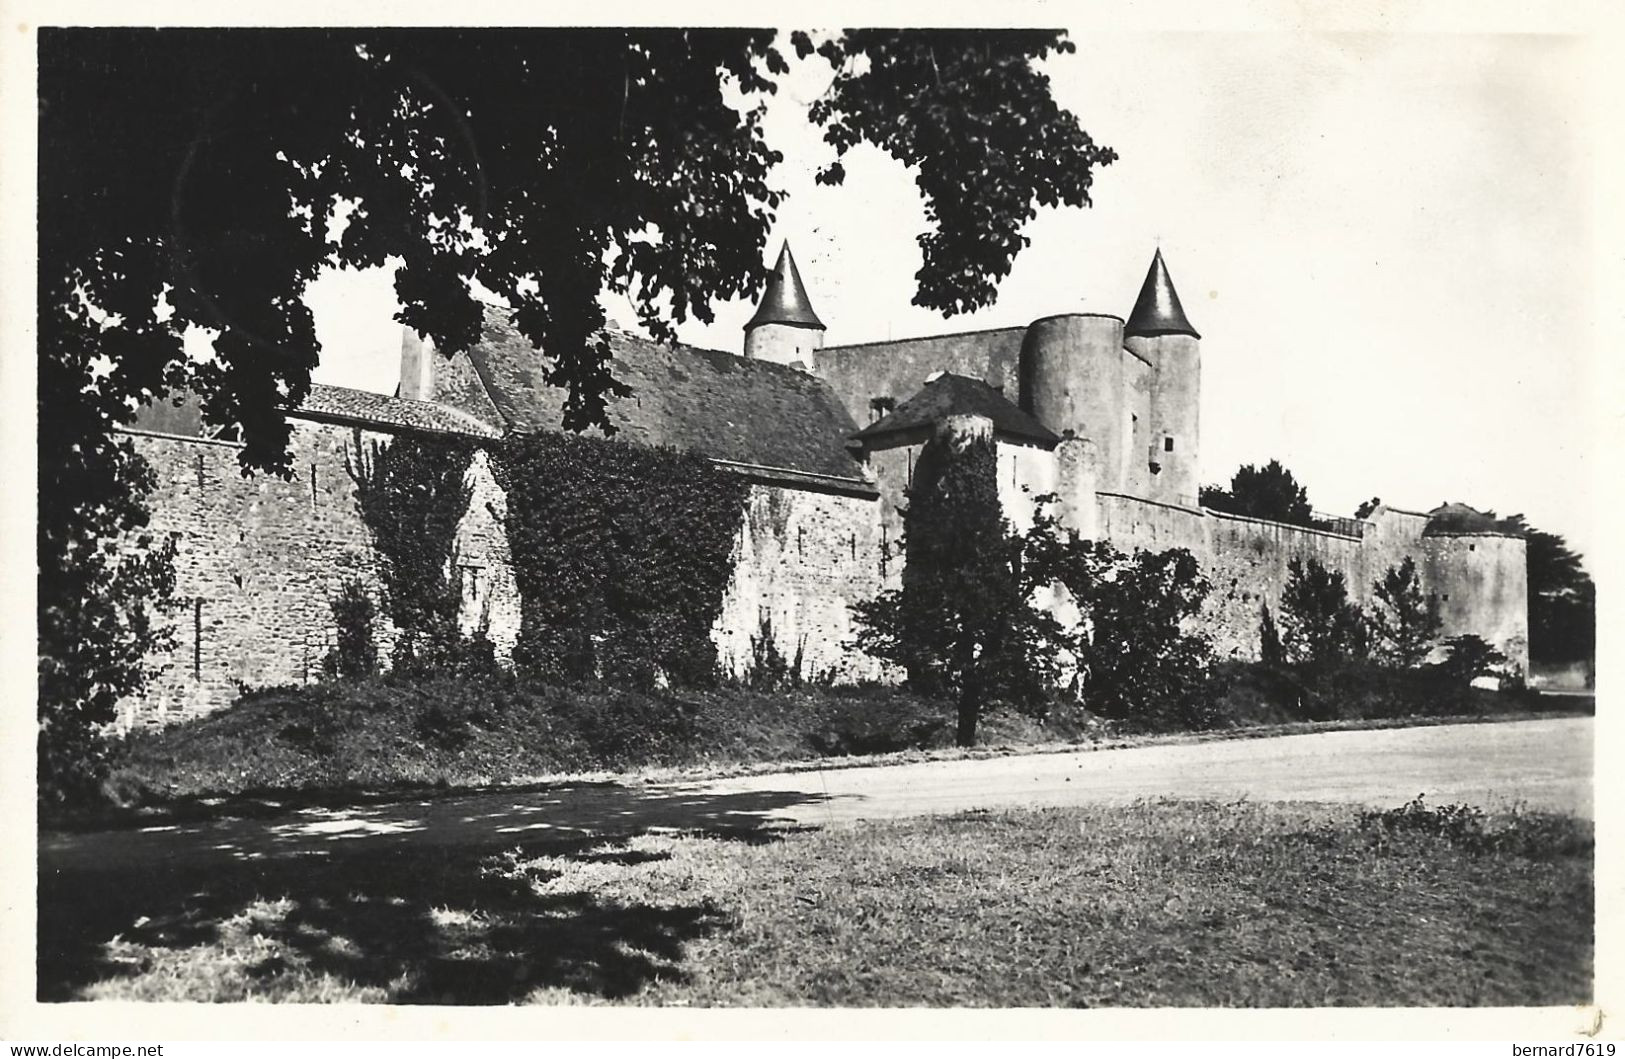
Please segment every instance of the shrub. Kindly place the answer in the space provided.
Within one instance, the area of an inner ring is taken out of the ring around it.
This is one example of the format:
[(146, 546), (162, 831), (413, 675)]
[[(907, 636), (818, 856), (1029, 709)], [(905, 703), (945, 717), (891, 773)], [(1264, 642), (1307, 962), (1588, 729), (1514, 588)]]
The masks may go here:
[(1434, 668), (1449, 682), (1456, 685), (1470, 684), (1473, 679), (1483, 676), (1503, 678), (1507, 675), (1508, 659), (1504, 654), (1477, 635), (1468, 634), (1450, 638), (1444, 642), (1445, 657)]
[(1266, 601), (1261, 601), (1260, 632), (1260, 661), (1266, 665), (1277, 666), (1285, 663), (1286, 655), (1279, 629)]
[(1082, 699), (1092, 712), (1139, 730), (1206, 729), (1224, 724), (1225, 716), (1217, 705), (1222, 683), (1215, 678), (1211, 640), (1188, 628), (1210, 590), (1193, 555), (1183, 549), (1125, 555), (1102, 541), (1085, 541), (1061, 527), (1042, 509), (1028, 538), (1027, 561), (1037, 580), (1065, 587), (1081, 611), (1083, 624), (1069, 643), (1077, 661)]
[(1417, 834), (1441, 839), (1455, 845), (1474, 850), (1484, 848), (1485, 814), (1476, 807), (1463, 804), (1452, 804), (1436, 807), (1427, 806), (1421, 794), (1398, 809), (1362, 811), (1359, 818), (1358, 828), (1380, 845), (1388, 845), (1397, 834)]
[(1382, 661), (1405, 668), (1413, 668), (1421, 664), (1429, 653), (1442, 625), (1437, 597), (1432, 594), (1423, 595), (1413, 559), (1408, 556), (1396, 567), (1390, 567), (1383, 578), (1372, 586), (1377, 603), (1369, 615), (1373, 645)]
[(1359, 607), (1350, 600), (1343, 572), (1331, 571), (1311, 557), (1306, 563), (1294, 558), (1289, 564), (1289, 579), (1283, 590), (1281, 603), (1283, 642), (1289, 658), (1295, 662), (1325, 667), (1347, 659), (1363, 657), (1366, 652), (1365, 622)]
[(867, 755), (933, 747), (950, 742), (947, 722), (940, 705), (908, 696), (891, 695), (877, 698), (863, 708), (840, 710), (806, 736), (807, 745), (820, 756)]
[(378, 670), (378, 654), (374, 636), (376, 608), (364, 585), (355, 579), (344, 582), (331, 604), (336, 633), (334, 646), (323, 661), (323, 673), (329, 678), (354, 680), (374, 675)]
[(680, 763), (698, 756), (693, 751), (703, 743), (702, 705), (672, 692), (645, 694), (610, 688), (596, 695), (571, 696), (560, 703), (557, 711), (568, 727), (577, 734), (593, 765), (611, 768)]
[(749, 669), (744, 676), (745, 686), (757, 691), (769, 691), (787, 688), (799, 683), (802, 654), (799, 644), (795, 659), (786, 658), (778, 647), (770, 616), (764, 612), (760, 618), (758, 633), (751, 638), (752, 657)]
[[(155, 618), (175, 605), (174, 541), (149, 534), (148, 498), (157, 475), (127, 439), (104, 434), (90, 440), (64, 435), (59, 416), (41, 416), (39, 426), (38, 611), (37, 795), (42, 804), (65, 803), (95, 798), (108, 771), (110, 750), (102, 734), (115, 719), (118, 701), (141, 690), (157, 671), (151, 659), (175, 641), (169, 624)], [(55, 358), (41, 358), (42, 394), (51, 378), (64, 382)], [(72, 386), (72, 401), (83, 403), (92, 399)]]
[(1211, 509), (1245, 516), (1307, 526), (1315, 524), (1306, 491), (1278, 460), (1273, 459), (1261, 468), (1250, 464), (1241, 466), (1234, 475), (1229, 488), (1209, 485), (1199, 489), (1199, 504)]

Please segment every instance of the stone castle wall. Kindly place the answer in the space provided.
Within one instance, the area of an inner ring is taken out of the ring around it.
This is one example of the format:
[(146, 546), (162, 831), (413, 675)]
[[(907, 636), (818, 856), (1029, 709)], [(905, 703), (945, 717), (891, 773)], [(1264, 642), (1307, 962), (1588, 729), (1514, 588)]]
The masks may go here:
[[(347, 580), (359, 580), (378, 598), (377, 563), (348, 469), (357, 447), (390, 440), (388, 432), (294, 418), (292, 480), (240, 476), (235, 445), (194, 438), (130, 432), (157, 472), (151, 530), (175, 538), (178, 608), (167, 616), (175, 631), (175, 648), (158, 660), (163, 670), (141, 699), (123, 704), (119, 725), (164, 725), (228, 706), (244, 688), (315, 681), (333, 641), (331, 600)], [(1490, 534), (1423, 537), (1426, 516), (1380, 508), (1364, 523), (1362, 537), (1254, 519), (1108, 492), (1071, 496), (1088, 481), (1086, 444), (1070, 440), (1057, 451), (1000, 443), (998, 468), (1001, 499), (1014, 528), (1030, 526), (1033, 498), (1053, 490), (1062, 494), (1063, 515), (1075, 505), (1088, 509), (1067, 522), (1124, 550), (1187, 548), (1212, 584), (1204, 623), (1222, 655), (1256, 658), (1263, 607), (1277, 617), (1291, 560), (1312, 558), (1345, 575), (1353, 599), (1370, 607), (1373, 582), (1409, 555), (1416, 560), (1425, 590), (1440, 596), (1445, 635), (1474, 632), (1500, 647), (1521, 669), (1527, 666), (1527, 581), (1523, 540)], [(847, 648), (853, 633), (850, 605), (899, 584), (902, 564), (900, 508), (918, 443), (870, 454), (882, 493), (878, 500), (753, 483), (735, 543), (734, 573), (712, 634), (724, 669), (740, 674), (751, 664), (754, 642), (769, 629), (783, 658), (801, 657), (805, 675), (832, 674), (843, 681), (892, 677), (876, 661)], [(462, 627), (486, 629), (502, 658), (510, 655), (519, 630), (520, 604), (504, 529), (507, 498), (492, 475), (486, 453), (477, 451), (469, 470), (472, 499), (457, 534), (456, 575), (464, 596)], [(377, 645), (386, 659), (396, 634), (380, 607)]]
[[(359, 580), (379, 600), (378, 565), (347, 466), (358, 446), (390, 441), (390, 433), (292, 418), (293, 478), (241, 477), (236, 445), (186, 437), (130, 432), (132, 441), (157, 472), (150, 530), (175, 538), (178, 609), (165, 617), (175, 629), (175, 648), (154, 660), (163, 670), (141, 697), (121, 704), (118, 727), (159, 726), (202, 716), (232, 703), (243, 689), (317, 681), (335, 635), (330, 602), (347, 580)], [(737, 670), (751, 659), (751, 642), (767, 617), (780, 650), (789, 659), (801, 648), (809, 672), (833, 672), (846, 679), (866, 679), (879, 673), (871, 660), (841, 650), (851, 631), (847, 603), (876, 595), (880, 580), (880, 531), (876, 501), (753, 484), (736, 546), (736, 571), (713, 635), (725, 665)], [(477, 452), (470, 466), (471, 501), (457, 533), (455, 576), (463, 591), (462, 626), (468, 633), (483, 625), (501, 657), (509, 657), (519, 631), (520, 605), (504, 528), (507, 497), (492, 475), (485, 452)], [(376, 630), (380, 656), (387, 660), (396, 632), (381, 607)]]
[(844, 647), (854, 633), (850, 604), (875, 597), (882, 589), (881, 528), (876, 500), (811, 492), (778, 486), (753, 485), (735, 547), (733, 577), (712, 635), (724, 670), (738, 675), (750, 669), (754, 642), (768, 629), (784, 659), (802, 658), (802, 674), (809, 677), (831, 674), (843, 681), (879, 679), (882, 670), (874, 659)]
[(1196, 557), (1212, 587), (1205, 609), (1204, 625), (1220, 654), (1252, 660), (1259, 656), (1263, 608), (1279, 622), (1281, 593), (1288, 580), (1291, 561), (1315, 560), (1329, 570), (1343, 574), (1352, 600), (1367, 609), (1375, 604), (1374, 584), (1407, 557), (1414, 559), (1423, 591), (1440, 598), (1443, 638), (1464, 633), (1478, 634), (1502, 650), (1521, 672), (1527, 670), (1527, 588), (1524, 540), (1503, 536), (1423, 537), (1426, 516), (1379, 509), (1358, 536), (1158, 502), (1119, 494), (1099, 493), (1095, 501), (1098, 532), (1120, 550), (1186, 548)]
[(854, 423), (862, 427), (879, 418), (871, 403), (875, 398), (889, 398), (899, 404), (913, 396), (934, 372), (946, 372), (983, 380), (1013, 402), (1017, 400), (1019, 381), (1018, 363), (1027, 326), (993, 330), (822, 348), (815, 354), (812, 373), (825, 380), (846, 408)]
[[(140, 701), (123, 705), (120, 726), (170, 723), (200, 716), (230, 703), (243, 687), (305, 682), (319, 677), (323, 658), (332, 643), (331, 599), (348, 579), (361, 580), (377, 598), (378, 572), (368, 534), (355, 508), (354, 487), (344, 460), (356, 442), (353, 430), (293, 421), (290, 447), (295, 477), (287, 481), (263, 475), (245, 480), (238, 470), (237, 446), (190, 438), (132, 435), (136, 447), (157, 472), (157, 486), (149, 501), (153, 530), (175, 538), (178, 610), (170, 616), (175, 632), (174, 650), (158, 660), (163, 670)], [(394, 631), (385, 620), (379, 629), (380, 651), (388, 655)], [(364, 431), (362, 443), (387, 439), (386, 435)]]
[(1523, 539), (1495, 534), (1465, 534), (1424, 538), (1424, 582), (1441, 600), (1442, 636), (1475, 633), (1499, 648), (1522, 672), (1528, 670), (1527, 545)]

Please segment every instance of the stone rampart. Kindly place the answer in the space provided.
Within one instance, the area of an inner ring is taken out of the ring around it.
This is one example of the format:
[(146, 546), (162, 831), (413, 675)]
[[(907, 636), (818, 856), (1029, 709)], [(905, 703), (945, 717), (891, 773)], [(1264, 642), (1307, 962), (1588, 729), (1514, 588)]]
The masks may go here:
[[(396, 633), (381, 602), (377, 561), (348, 468), (358, 447), (391, 440), (390, 433), (292, 418), (293, 479), (239, 474), (238, 446), (191, 437), (130, 432), (131, 440), (157, 471), (150, 530), (176, 539), (177, 609), (163, 619), (175, 628), (175, 648), (156, 660), (163, 670), (141, 697), (121, 704), (119, 727), (166, 724), (202, 716), (232, 703), (244, 688), (315, 682), (335, 636), (330, 602), (347, 580), (359, 580), (380, 603), (376, 634), (381, 658), (388, 658)], [(833, 671), (844, 678), (863, 679), (879, 673), (872, 660), (844, 652), (851, 633), (850, 604), (877, 594), (881, 580), (879, 504), (872, 498), (753, 484), (738, 538), (734, 578), (713, 636), (725, 665), (737, 671), (751, 660), (751, 643), (766, 618), (786, 658), (801, 650), (809, 674)], [(454, 575), (463, 595), (461, 623), (467, 633), (483, 625), (502, 658), (509, 657), (519, 630), (520, 606), (505, 530), (507, 497), (491, 473), (488, 455), (480, 450), (470, 464), (471, 501), (458, 529)]]
[(1499, 535), (1423, 537), (1427, 516), (1382, 508), (1359, 524), (1360, 535), (1282, 523), (1103, 492), (1096, 496), (1097, 534), (1121, 550), (1185, 548), (1194, 554), (1212, 585), (1202, 621), (1220, 654), (1253, 660), (1259, 656), (1261, 620), (1265, 606), (1278, 622), (1281, 596), (1292, 561), (1315, 560), (1329, 570), (1343, 573), (1352, 600), (1367, 609), (1375, 605), (1374, 586), (1389, 569), (1412, 557), (1424, 591), (1439, 597), (1444, 637), (1466, 633), (1478, 634), (1505, 652), (1520, 671), (1527, 669), (1527, 586), (1523, 540)]

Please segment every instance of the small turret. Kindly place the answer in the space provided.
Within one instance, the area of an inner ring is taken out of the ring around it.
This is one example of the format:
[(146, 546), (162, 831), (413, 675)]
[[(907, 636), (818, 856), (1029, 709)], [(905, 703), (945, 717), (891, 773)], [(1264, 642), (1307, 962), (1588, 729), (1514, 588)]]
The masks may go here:
[(1200, 340), (1200, 335), (1189, 323), (1173, 285), (1159, 248), (1155, 255), (1136, 302), (1124, 328), (1124, 337), (1148, 337), (1181, 334)]
[(815, 350), (821, 349), (826, 328), (812, 308), (787, 242), (785, 242), (756, 312), (745, 326), (744, 355), (748, 358), (765, 360), (805, 368), (811, 367)]
[(1151, 365), (1150, 427), (1145, 452), (1136, 458), (1144, 459), (1150, 485), (1148, 493), (1152, 498), (1194, 506), (1198, 485), (1200, 377), (1200, 335), (1188, 321), (1159, 248), (1155, 254), (1135, 304), (1124, 327), (1124, 346)]

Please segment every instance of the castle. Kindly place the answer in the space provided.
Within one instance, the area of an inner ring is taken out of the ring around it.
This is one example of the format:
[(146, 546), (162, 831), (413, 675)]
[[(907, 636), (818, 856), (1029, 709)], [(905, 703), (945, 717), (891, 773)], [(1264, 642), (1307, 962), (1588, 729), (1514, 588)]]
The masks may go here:
[[(1198, 501), (1202, 337), (1187, 319), (1159, 250), (1127, 317), (1077, 313), (1049, 316), (1018, 327), (841, 346), (824, 345), (825, 330), (786, 244), (745, 333), (742, 354), (661, 345), (612, 327), (613, 371), (632, 393), (609, 401), (609, 415), (623, 440), (695, 451), (750, 484), (736, 543), (734, 573), (712, 633), (723, 666), (740, 670), (751, 660), (753, 638), (769, 627), (785, 657), (799, 655), (808, 669), (857, 680), (883, 676), (878, 662), (850, 650), (851, 605), (899, 583), (902, 510), (919, 451), (935, 431), (949, 429), (992, 437), (997, 447), (1000, 502), (1015, 527), (1030, 526), (1039, 496), (1054, 495), (1062, 524), (1124, 550), (1186, 547), (1213, 585), (1201, 619), (1222, 655), (1257, 657), (1262, 613), (1276, 614), (1291, 560), (1312, 558), (1343, 575), (1356, 602), (1371, 604), (1373, 583), (1408, 556), (1414, 560), (1425, 590), (1439, 598), (1444, 636), (1477, 633), (1527, 670), (1526, 542), (1459, 504), (1424, 513), (1379, 505), (1364, 516), (1290, 525), (1204, 509)], [(295, 479), (241, 478), (232, 442), (206, 437), (195, 404), (154, 404), (126, 431), (158, 472), (151, 524), (177, 541), (177, 594), (186, 601), (163, 672), (141, 699), (124, 704), (120, 724), (163, 724), (226, 707), (243, 687), (314, 681), (333, 638), (329, 601), (345, 579), (376, 585), (376, 565), (345, 461), (351, 445), (403, 435), (457, 435), (478, 440), (559, 428), (564, 394), (542, 382), (537, 354), (494, 307), (474, 348), (447, 359), (409, 331), (403, 338), (400, 384), (394, 397), (318, 384), (291, 417)], [(468, 471), (473, 500), (458, 530), (457, 566), (465, 624), (486, 623), (499, 655), (512, 650), (521, 610), (504, 531), (507, 498), (480, 452)]]

